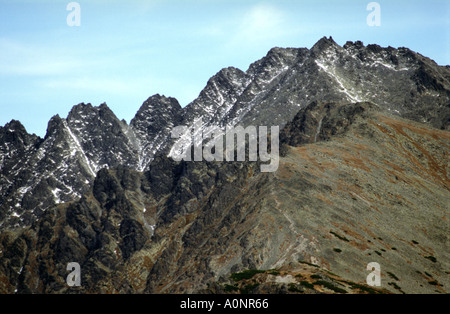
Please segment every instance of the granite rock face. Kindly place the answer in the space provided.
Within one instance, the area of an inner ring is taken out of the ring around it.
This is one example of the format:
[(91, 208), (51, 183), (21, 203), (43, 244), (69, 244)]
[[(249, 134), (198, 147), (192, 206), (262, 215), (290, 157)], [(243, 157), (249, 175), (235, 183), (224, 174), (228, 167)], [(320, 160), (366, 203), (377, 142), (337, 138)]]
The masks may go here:
[[(210, 79), (198, 98), (182, 109), (175, 98), (155, 95), (146, 100), (130, 124), (118, 119), (106, 105), (79, 104), (72, 109), (67, 118), (55, 116), (50, 120), (45, 138), (28, 134), (19, 121), (12, 121), (0, 129), (0, 292), (5, 293), (179, 293), (206, 292), (315, 293), (319, 292), (356, 293), (371, 292), (448, 293), (448, 240), (450, 76), (450, 69), (406, 48), (387, 48), (348, 41), (342, 48), (330, 38), (324, 38), (311, 48), (274, 48), (244, 71), (234, 68), (223, 69)], [(179, 125), (190, 127), (201, 117), (203, 133), (211, 126), (280, 126), (281, 155), (278, 170), (272, 173), (260, 172), (261, 162), (175, 161), (177, 139), (171, 137), (172, 128)], [(367, 274), (366, 264), (378, 261), (382, 272), (382, 290), (371, 290), (364, 285)], [(81, 287), (69, 287), (66, 283), (67, 263), (77, 262), (81, 268)], [(241, 281), (229, 275), (261, 270), (254, 278)]]
[(79, 104), (72, 109), (67, 118), (56, 116), (51, 119), (44, 139), (26, 133), (26, 129), (13, 127), (17, 122), (13, 121), (2, 128), (0, 142), (1, 177), (0, 188), (0, 227), (26, 227), (47, 209), (62, 202), (78, 199), (90, 188), (98, 171), (103, 168), (112, 168), (123, 164), (138, 171), (146, 171), (157, 153), (162, 153), (175, 157), (179, 154), (174, 148), (180, 146), (185, 147), (192, 144), (188, 133), (178, 139), (171, 138), (171, 131), (174, 126), (184, 125), (192, 129), (196, 121), (201, 119), (201, 131), (215, 126), (221, 129), (236, 126), (283, 126), (297, 115), (298, 111), (314, 102), (325, 103), (370, 102), (381, 109), (412, 120), (426, 123), (436, 128), (448, 130), (450, 115), (450, 67), (439, 66), (433, 61), (406, 48), (384, 48), (374, 44), (365, 46), (360, 42), (348, 42), (342, 47), (335, 43), (333, 39), (324, 37), (311, 48), (273, 48), (261, 59), (250, 65), (246, 72), (230, 67), (221, 70), (209, 80), (197, 99), (182, 109), (176, 99), (156, 94), (144, 102), (129, 125), (124, 121), (120, 121), (105, 103), (96, 108), (90, 104)]

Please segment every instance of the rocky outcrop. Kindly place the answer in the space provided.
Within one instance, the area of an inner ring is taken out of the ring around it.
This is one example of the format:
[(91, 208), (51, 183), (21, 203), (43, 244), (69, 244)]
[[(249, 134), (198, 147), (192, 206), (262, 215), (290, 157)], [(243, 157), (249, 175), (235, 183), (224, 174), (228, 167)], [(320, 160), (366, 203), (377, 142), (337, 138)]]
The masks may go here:
[(280, 135), (280, 143), (285, 145), (294, 146), (300, 146), (309, 143), (314, 143), (318, 141), (329, 140), (336, 135), (343, 134), (348, 131), (349, 127), (359, 118), (366, 118), (374, 112), (379, 111), (378, 107), (371, 103), (324, 103), (312, 102), (310, 105), (299, 111), (292, 121), (285, 126)]

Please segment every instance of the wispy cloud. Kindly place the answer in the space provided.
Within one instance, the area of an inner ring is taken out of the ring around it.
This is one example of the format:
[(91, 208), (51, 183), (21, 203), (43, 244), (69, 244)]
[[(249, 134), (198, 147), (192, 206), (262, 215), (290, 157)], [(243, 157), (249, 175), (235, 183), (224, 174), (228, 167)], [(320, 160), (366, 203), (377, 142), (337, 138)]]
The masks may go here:
[(73, 72), (91, 65), (91, 61), (79, 59), (70, 53), (69, 49), (63, 49), (41, 45), (29, 44), (4, 38), (0, 38), (0, 75), (35, 76), (62, 75)]
[(140, 101), (151, 95), (158, 93), (176, 97), (184, 106), (198, 96), (199, 91), (199, 87), (182, 81), (176, 78), (163, 78), (149, 75), (143, 76), (125, 76), (109, 77), (106, 75), (97, 75), (93, 74), (85, 76), (71, 76), (60, 79), (51, 77), (39, 79), (35, 83), (39, 88), (46, 91), (50, 94), (66, 93), (70, 95), (78, 94), (81, 95), (98, 95), (108, 97), (118, 96), (127, 98), (140, 97)]
[(98, 93), (111, 94), (127, 94), (136, 90), (136, 85), (133, 85), (133, 82), (127, 82), (126, 80), (114, 78), (96, 77), (69, 77), (63, 80), (52, 79), (44, 80), (39, 83), (42, 87), (52, 89), (68, 89), (82, 91), (94, 91)]
[(284, 35), (286, 32), (285, 22), (287, 18), (287, 14), (275, 6), (267, 4), (259, 4), (252, 7), (240, 17), (237, 22), (237, 27), (233, 36), (229, 44), (232, 46), (245, 46), (262, 44), (266, 42)]

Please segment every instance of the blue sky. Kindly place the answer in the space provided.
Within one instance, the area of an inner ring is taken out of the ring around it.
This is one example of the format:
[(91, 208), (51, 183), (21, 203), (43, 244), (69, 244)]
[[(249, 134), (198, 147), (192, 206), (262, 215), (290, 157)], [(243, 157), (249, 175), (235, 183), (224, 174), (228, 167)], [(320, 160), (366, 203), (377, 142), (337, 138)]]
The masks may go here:
[(431, 58), (441, 65), (450, 65), (450, 0), (405, 1), (383, 0), (377, 1), (381, 8), (381, 26), (368, 27), (366, 20), (369, 13), (366, 9), (371, 0), (269, 0), (265, 1), (247, 0), (149, 0), (106, 0), (76, 1), (81, 7), (81, 26), (67, 26), (67, 0), (0, 0), (0, 126), (13, 119), (20, 120), (29, 132), (44, 136), (48, 121), (55, 113), (65, 118), (73, 105), (83, 102), (98, 105), (105, 101), (119, 118), (129, 121), (148, 97), (157, 93), (177, 98), (183, 107), (197, 97), (209, 78), (224, 67), (233, 66), (245, 71), (251, 63), (261, 58), (273, 47), (310, 47), (323, 36), (332, 36), (338, 44), (344, 45), (347, 40), (361, 40), (366, 44), (375, 43), (382, 46), (407, 47)]

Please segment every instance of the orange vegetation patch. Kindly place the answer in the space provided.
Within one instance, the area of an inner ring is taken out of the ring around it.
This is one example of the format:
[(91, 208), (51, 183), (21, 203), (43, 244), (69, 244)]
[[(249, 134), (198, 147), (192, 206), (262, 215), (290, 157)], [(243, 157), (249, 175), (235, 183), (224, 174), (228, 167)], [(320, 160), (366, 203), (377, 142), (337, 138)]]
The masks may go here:
[(314, 150), (311, 146), (308, 147), (293, 147), (293, 149), (297, 155), (298, 155), (304, 160), (304, 164), (315, 168), (319, 171), (319, 173), (323, 172), (327, 169), (330, 169), (326, 167), (334, 167), (334, 165), (330, 163), (324, 164), (321, 163), (323, 162), (318, 161), (318, 157), (316, 153), (318, 146), (314, 146)]
[(363, 170), (367, 172), (371, 172), (371, 169), (364, 163), (368, 160), (364, 160), (361, 158), (357, 158), (354, 154), (350, 153), (348, 153), (341, 155), (341, 156), (346, 164), (350, 167), (351, 167)]
[(390, 126), (394, 129), (400, 133), (404, 133), (402, 129), (407, 129), (414, 133), (424, 136), (430, 137), (436, 140), (445, 140), (447, 144), (446, 143), (447, 148), (450, 148), (450, 133), (446, 131), (417, 126), (411, 123), (407, 123), (400, 120), (394, 119), (383, 115), (379, 115), (380, 121)]
[(327, 169), (332, 169), (337, 167), (335, 159), (343, 160), (341, 161), (350, 167), (351, 167), (363, 170), (367, 172), (371, 172), (371, 170), (366, 164), (369, 162), (369, 158), (371, 154), (369, 149), (366, 145), (358, 144), (353, 143), (349, 141), (345, 141), (345, 142), (331, 148), (324, 146), (314, 148), (319, 152), (332, 158), (334, 161), (326, 162), (322, 162), (319, 164)]
[(326, 197), (322, 194), (317, 193), (319, 194), (314, 194), (313, 196), (325, 202), (330, 205), (334, 206), (335, 204), (330, 199)]
[[(387, 160), (383, 160), (383, 162), (394, 170), (400, 173), (402, 173), (406, 170), (401, 167)], [(393, 172), (389, 172), (392, 174), (393, 174)]]
[[(422, 145), (420, 141), (415, 140), (412, 136), (417, 135), (417, 138), (424, 139), (428, 142), (434, 143), (438, 147), (446, 149), (450, 149), (450, 133), (445, 131), (429, 129), (416, 126), (412, 124), (380, 115), (379, 119), (386, 127), (382, 126), (377, 123), (371, 123), (383, 133), (387, 135), (394, 140), (393, 144), (397, 147), (396, 154), (399, 154), (407, 160), (417, 169), (416, 171), (428, 177), (439, 184), (442, 184), (445, 188), (449, 189), (450, 183), (447, 173), (448, 162), (445, 162), (445, 156), (438, 159), (429, 152), (427, 148)], [(420, 154), (418, 157), (409, 147), (414, 147)], [(387, 129), (387, 127), (391, 128), (392, 132)], [(402, 169), (397, 167), (395, 170)], [(439, 162), (441, 158), (444, 161)], [(392, 167), (392, 163), (388, 164)]]
[(293, 163), (283, 162), (285, 163), (280, 163), (278, 170), (276, 173), (280, 178), (287, 179), (291, 178), (294, 168), (295, 170), (295, 165), (291, 164)]
[(337, 228), (343, 231), (344, 234), (350, 236), (357, 240), (351, 240), (347, 243), (361, 250), (365, 250), (369, 249), (368, 245), (367, 244), (366, 238), (354, 230), (349, 227), (348, 225), (336, 223), (337, 222), (332, 222), (333, 225)]

